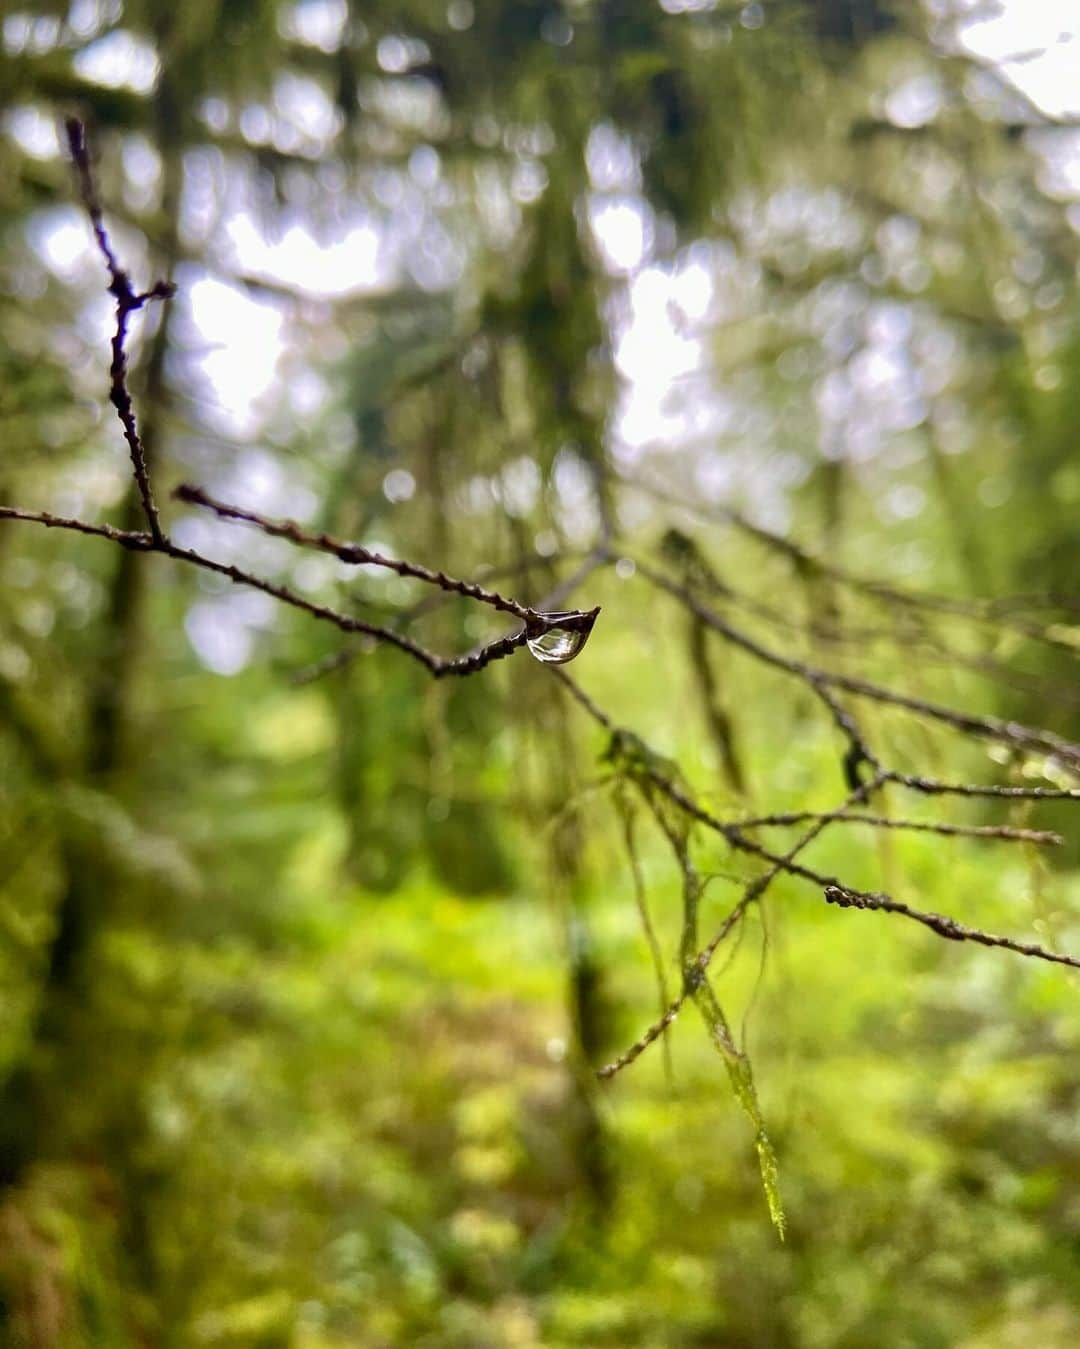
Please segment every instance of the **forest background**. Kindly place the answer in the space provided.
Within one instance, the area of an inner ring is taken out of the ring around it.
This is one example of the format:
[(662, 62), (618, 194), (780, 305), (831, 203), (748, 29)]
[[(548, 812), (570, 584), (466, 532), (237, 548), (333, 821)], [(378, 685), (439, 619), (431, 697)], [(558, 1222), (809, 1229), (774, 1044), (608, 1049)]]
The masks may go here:
[[(1080, 954), (1077, 426), (1080, 28), (1060, 5), (840, 0), (548, 0), (375, 3), (261, 0), (5, 2), (0, 35), (0, 674), (0, 1342), (17, 1346), (963, 1346), (1072, 1346), (1080, 1334), (1080, 1015), (1075, 972), (1052, 957)], [(434, 678), (402, 645), (458, 654), (520, 629), (497, 607), (266, 528), (281, 519), (514, 596), (525, 608), (603, 610), (572, 666), (554, 668), (522, 647), (464, 677)], [(80, 117), (112, 247), (139, 292), (164, 279), (176, 294), (130, 315), (126, 377), (172, 558), (44, 523), (42, 511), (147, 537), (147, 512), (109, 396), (114, 304), (63, 124)], [(184, 480), (257, 516), (245, 525), (173, 490)], [(277, 596), (180, 558), (185, 550), (264, 579)]]

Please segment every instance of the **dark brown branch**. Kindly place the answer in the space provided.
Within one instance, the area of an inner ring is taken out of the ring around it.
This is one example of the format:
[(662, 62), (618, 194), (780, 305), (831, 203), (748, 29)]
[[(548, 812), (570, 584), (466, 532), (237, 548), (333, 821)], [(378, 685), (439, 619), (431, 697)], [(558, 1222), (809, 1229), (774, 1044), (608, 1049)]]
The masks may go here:
[(183, 483), (174, 490), (174, 497), (186, 503), (209, 509), (220, 518), (251, 524), (267, 535), (286, 539), (300, 546), (331, 554), (348, 565), (379, 567), (390, 570), (398, 575), (432, 585), (445, 592), (461, 595), (526, 621), (538, 617), (537, 611), (477, 584), (449, 577), (445, 572), (432, 570), (421, 565), (391, 558), (355, 543), (339, 541), (323, 533), (309, 533), (291, 520), (274, 520), (249, 510), (219, 501), (197, 486)]
[(855, 791), (860, 783), (860, 770), (865, 763), (884, 781), (884, 770), (879, 760), (869, 747), (861, 730), (852, 714), (843, 706), (823, 681), (811, 678), (810, 686), (829, 711), (834, 722), (844, 735), (848, 743), (848, 749), (842, 760), (844, 778), (850, 790)]
[(1019, 800), (1080, 800), (1080, 788), (1053, 788), (1010, 786), (1006, 785), (953, 783), (923, 776), (904, 773), (889, 769), (886, 774), (887, 780), (924, 795), (952, 795), (974, 798), (997, 798)]
[[(971, 670), (998, 683), (1048, 699), (1071, 703), (1080, 702), (1080, 689), (1014, 668), (1008, 663), (986, 655), (973, 655), (956, 649), (928, 626), (924, 615), (918, 612), (917, 596), (909, 593), (902, 614), (909, 622), (900, 631), (895, 621), (891, 627), (850, 627), (822, 621), (801, 619), (734, 588), (727, 579), (721, 580), (699, 554), (695, 558), (695, 571), (716, 598), (732, 605), (786, 634), (797, 632), (833, 646), (857, 647), (867, 650), (877, 642), (899, 645), (910, 655), (917, 653), (920, 663), (927, 662)], [(1025, 599), (1032, 607), (1071, 612), (1080, 605), (1060, 595), (1030, 595), (978, 601), (976, 610), (958, 616), (989, 622), (1000, 612), (1006, 614)], [(931, 612), (939, 612), (943, 604), (951, 617), (964, 601), (948, 601), (943, 597), (932, 597)], [(1076, 654), (1077, 650), (1074, 644), (1055, 642)], [(666, 539), (683, 539), (676, 531), (669, 530)], [(912, 615), (917, 628), (912, 632)]]
[[(597, 1076), (603, 1080), (610, 1079), (632, 1063), (668, 1029), (693, 991), (695, 977), (703, 977), (716, 951), (745, 915), (749, 907), (760, 899), (768, 885), (782, 871), (809, 880), (819, 875), (793, 862), (795, 854), (806, 846), (829, 824), (846, 819), (846, 803), (835, 811), (819, 815), (813, 829), (807, 832), (785, 856), (776, 858), (770, 870), (751, 883), (709, 943), (696, 957), (681, 991), (656, 1021), (620, 1055), (599, 1070)], [(1080, 969), (1080, 959), (1050, 951), (1036, 944), (1022, 942), (969, 927), (945, 915), (921, 911), (883, 894), (873, 894), (850, 889), (833, 880), (827, 880), (821, 889), (827, 901), (841, 906), (883, 910), (901, 914), (921, 923), (944, 938), (1011, 950), (1021, 955)], [(876, 780), (852, 795), (862, 795), (878, 784)], [(709, 818), (694, 810), (694, 819)]]
[[(769, 870), (750, 884), (714, 937), (691, 964), (683, 989), (656, 1022), (620, 1056), (598, 1071), (603, 1080), (614, 1076), (635, 1059), (668, 1028), (693, 990), (694, 976), (703, 977), (717, 949), (779, 874), (784, 873), (814, 884), (832, 902), (841, 902), (836, 895), (862, 897), (861, 907), (884, 908), (916, 919), (942, 936), (1010, 949), (1020, 954), (1080, 968), (1080, 960), (1059, 955), (1033, 943), (1025, 943), (970, 928), (946, 916), (924, 913), (882, 894), (867, 896), (794, 860), (796, 856), (830, 824), (850, 818), (852, 807), (895, 777), (871, 759), (877, 768), (872, 779), (856, 786), (847, 799), (833, 811), (813, 814), (814, 824), (783, 856), (775, 853), (746, 836), (742, 829), (751, 825), (721, 820), (703, 807), (657, 767), (659, 757), (647, 751), (636, 763), (636, 771), (692, 819), (722, 836), (733, 848), (761, 858), (770, 864)], [(621, 729), (564, 671), (555, 673), (580, 706), (613, 737), (621, 735), (644, 747), (640, 739)], [(998, 830), (994, 836), (1007, 836)]]
[[(600, 567), (611, 561), (606, 549), (598, 548), (590, 552), (576, 571), (558, 585), (533, 607), (540, 614), (556, 609), (568, 599), (573, 592)], [(360, 653), (359, 646), (351, 645), (330, 653), (295, 673), (290, 681), (293, 686), (303, 686), (337, 672), (352, 663)], [(399, 627), (425, 615), (447, 599), (445, 593), (432, 593), (396, 617), (395, 622)], [(544, 559), (527, 559), (506, 567), (489, 569), (489, 576), (501, 574), (520, 574)]]
[[(600, 610), (544, 613), (482, 587), (406, 561), (390, 558), (361, 545), (337, 540), (324, 533), (311, 534), (292, 521), (273, 520), (246, 509), (216, 500), (199, 487), (184, 483), (176, 489), (173, 495), (184, 502), (211, 509), (219, 518), (251, 524), (270, 536), (287, 539), (295, 544), (331, 554), (349, 565), (380, 567), (433, 586), (446, 593), (457, 594), (520, 618), (525, 626), (518, 632), (499, 638), (470, 653), (453, 657), (441, 657), (425, 650), (417, 643), (390, 628), (343, 619), (340, 614), (334, 619), (344, 631), (363, 632), (389, 642), (420, 660), (435, 677), (469, 675), (512, 653), (532, 639), (556, 627), (585, 632), (587, 637)], [(305, 606), (325, 617), (334, 612), (318, 606)], [(189, 561), (198, 555), (188, 554)]]
[(226, 577), (236, 583), (251, 587), (352, 634), (361, 634), (393, 646), (411, 656), (436, 677), (469, 675), (558, 628), (588, 635), (599, 611), (540, 612), (478, 585), (447, 576), (444, 572), (386, 557), (361, 546), (306, 532), (292, 521), (272, 521), (252, 512), (217, 501), (196, 486), (183, 486), (176, 491), (181, 500), (213, 510), (219, 517), (249, 523), (270, 535), (332, 554), (349, 564), (379, 566), (453, 594), (460, 595), (519, 618), (524, 626), (471, 652), (446, 658), (430, 651), (406, 635), (388, 626), (367, 622), (306, 599), (288, 588), (173, 543), (161, 528), (127, 377), (126, 343), (130, 316), (154, 299), (165, 300), (175, 292), (171, 283), (159, 282), (146, 292), (136, 292), (112, 248), (95, 185), (83, 125), (70, 118), (65, 127), (81, 196), (110, 279), (108, 289), (116, 302), (116, 326), (112, 342), (110, 398), (116, 410), (129, 448), (133, 473), (149, 528), (146, 534), (13, 507), (0, 507), (0, 519), (18, 520), (103, 538), (129, 549), (158, 553)]
[(657, 1021), (651, 1024), (643, 1034), (617, 1058), (600, 1069), (596, 1075), (603, 1080), (610, 1079), (638, 1058), (673, 1022), (684, 1004), (702, 980), (717, 950), (730, 933), (741, 921), (750, 907), (761, 900), (772, 882), (780, 872), (793, 870), (793, 858), (820, 834), (829, 823), (840, 817), (845, 807), (867, 796), (878, 784), (876, 780), (857, 788), (837, 811), (821, 815), (811, 829), (798, 840), (784, 857), (776, 857), (770, 869), (747, 886), (743, 894), (710, 942), (690, 961), (684, 974), (683, 988)]
[[(793, 876), (824, 886), (840, 884), (834, 878), (826, 877), (794, 861), (789, 857), (782, 857), (747, 837), (743, 832), (744, 825), (737, 821), (724, 821), (708, 811), (654, 766), (655, 755), (641, 770), (657, 788), (694, 820), (722, 836), (735, 849), (757, 856)], [(1005, 794), (1027, 798), (1034, 792), (1045, 799), (1080, 799), (1080, 792), (1054, 792), (1041, 789), (970, 787), (960, 784), (938, 783), (935, 789), (962, 795)], [(621, 733), (614, 721), (562, 670), (556, 672), (564, 686), (595, 721), (611, 734)], [(908, 781), (886, 768), (879, 768), (871, 780), (855, 789), (851, 796), (859, 799), (888, 781)], [(836, 810), (812, 816), (820, 823), (825, 824), (845, 818), (852, 801), (847, 802)], [(1000, 831), (996, 836), (1005, 837)]]
[(836, 884), (825, 886), (824, 893), (826, 901), (839, 907), (882, 911), (899, 914), (914, 920), (946, 939), (1006, 949), (1028, 957), (1080, 969), (1080, 959), (1065, 954), (1054, 952), (1035, 944), (1022, 942), (969, 927), (946, 915), (919, 910), (883, 894), (858, 891)]
[(151, 534), (121, 530), (108, 525), (97, 525), (77, 519), (57, 516), (47, 512), (35, 512), (7, 506), (0, 506), (0, 518), (39, 524), (47, 528), (60, 528), (107, 539), (124, 547), (139, 550), (150, 550), (155, 546)]
[(318, 619), (332, 623), (344, 632), (366, 635), (394, 646), (411, 656), (434, 674), (440, 659), (405, 636), (383, 626), (365, 622), (321, 604), (308, 600), (286, 587), (260, 578), (233, 565), (215, 561), (193, 550), (180, 547), (169, 541), (154, 551), (160, 551), (173, 558), (226, 577), (236, 583), (259, 590)]
[[(964, 825), (890, 818), (885, 816), (854, 812), (843, 812), (829, 817), (840, 823), (855, 823), (883, 829), (930, 832), (937, 835), (993, 839), (1056, 846), (1065, 842), (1056, 832), (994, 825), (983, 826)], [(793, 825), (823, 818), (822, 812), (796, 811), (741, 819), (736, 822), (739, 828), (778, 827)]]
[(152, 300), (166, 300), (174, 294), (173, 284), (159, 280), (147, 292), (136, 292), (127, 273), (119, 264), (105, 228), (102, 209), (96, 192), (83, 125), (73, 117), (65, 123), (70, 151), (77, 173), (81, 197), (110, 277), (108, 289), (116, 303), (116, 326), (111, 340), (110, 399), (117, 412), (129, 450), (135, 480), (154, 544), (160, 546), (165, 540), (151, 486), (145, 453), (138, 428), (135, 410), (127, 383), (126, 339), (130, 317)]
[(167, 538), (156, 544), (150, 534), (119, 530), (107, 525), (95, 525), (81, 520), (55, 516), (46, 512), (31, 512), (12, 507), (0, 507), (0, 518), (39, 524), (47, 528), (60, 528), (105, 539), (130, 549), (159, 554), (226, 577), (235, 583), (259, 590), (314, 617), (332, 624), (345, 633), (365, 635), (394, 646), (414, 658), (436, 677), (469, 675), (510, 654), (527, 641), (527, 630), (499, 639), (470, 653), (454, 657), (443, 657), (431, 652), (405, 635), (385, 626), (369, 623), (307, 599), (285, 586), (266, 580), (233, 565), (220, 562), (178, 545)]

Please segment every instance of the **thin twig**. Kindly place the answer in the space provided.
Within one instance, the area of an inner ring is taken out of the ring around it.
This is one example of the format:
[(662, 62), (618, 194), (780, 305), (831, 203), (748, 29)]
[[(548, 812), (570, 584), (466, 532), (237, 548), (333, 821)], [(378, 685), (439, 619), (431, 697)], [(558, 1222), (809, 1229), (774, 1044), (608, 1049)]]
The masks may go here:
[(526, 630), (496, 640), (472, 652), (460, 656), (443, 657), (428, 650), (405, 635), (385, 626), (367, 622), (307, 599), (285, 586), (264, 579), (233, 565), (217, 561), (194, 550), (179, 546), (166, 537), (158, 544), (149, 533), (119, 530), (107, 525), (95, 525), (84, 521), (10, 507), (0, 507), (0, 518), (33, 523), (49, 528), (58, 528), (102, 538), (133, 550), (156, 553), (223, 576), (234, 582), (263, 592), (316, 618), (331, 623), (345, 633), (365, 635), (393, 646), (415, 659), (436, 677), (469, 675), (510, 654), (527, 642)]
[(356, 543), (339, 541), (324, 533), (311, 533), (304, 530), (294, 521), (270, 519), (253, 511), (217, 500), (201, 488), (190, 484), (183, 484), (174, 489), (174, 497), (186, 503), (209, 509), (220, 518), (250, 524), (269, 536), (287, 539), (299, 546), (330, 554), (349, 565), (378, 567), (438, 588), (445, 592), (461, 595), (526, 621), (538, 618), (537, 611), (514, 600), (474, 583), (452, 578), (445, 573), (403, 560), (391, 558)]
[[(531, 609), (538, 614), (557, 609), (590, 576), (610, 559), (605, 549), (598, 548), (591, 551), (576, 571), (559, 584)], [(354, 644), (330, 653), (293, 674), (289, 682), (295, 687), (303, 686), (346, 668), (361, 654), (361, 648)], [(395, 624), (398, 628), (426, 614), (446, 598), (445, 592), (431, 594), (396, 617)], [(489, 570), (489, 574), (516, 574), (526, 570), (541, 559), (532, 559), (512, 566)]]
[(129, 549), (159, 554), (213, 572), (260, 591), (351, 634), (359, 634), (393, 646), (412, 657), (436, 677), (471, 675), (557, 627), (588, 635), (600, 609), (562, 613), (540, 612), (471, 582), (459, 580), (419, 565), (392, 559), (355, 544), (341, 543), (324, 534), (309, 534), (292, 521), (276, 521), (218, 501), (196, 486), (183, 486), (175, 494), (184, 501), (213, 510), (219, 517), (250, 523), (271, 536), (286, 538), (300, 546), (331, 553), (351, 565), (377, 565), (520, 618), (524, 627), (465, 654), (446, 657), (432, 652), (398, 630), (352, 617), (330, 607), (307, 600), (289, 588), (173, 543), (162, 529), (152, 489), (145, 452), (128, 383), (127, 341), (129, 317), (153, 300), (166, 300), (175, 293), (172, 284), (161, 280), (145, 292), (136, 292), (111, 243), (94, 181), (84, 128), (75, 118), (66, 123), (69, 148), (76, 171), (80, 195), (109, 276), (108, 290), (116, 302), (116, 325), (112, 341), (110, 400), (116, 409), (129, 449), (133, 473), (149, 528), (149, 533), (121, 530), (76, 519), (11, 507), (0, 507), (0, 519), (17, 520), (102, 538)]
[(1076, 655), (1076, 645), (1062, 640), (1053, 633), (1053, 624), (1040, 625), (1016, 618), (1009, 609), (1034, 601), (1047, 608), (1076, 612), (1076, 599), (1056, 595), (999, 597), (988, 599), (966, 599), (923, 591), (908, 591), (881, 580), (859, 576), (816, 555), (789, 538), (754, 523), (736, 509), (721, 504), (692, 501), (660, 485), (621, 473), (616, 476), (624, 485), (684, 510), (703, 520), (720, 520), (769, 549), (787, 558), (802, 573), (819, 575), (844, 585), (872, 599), (898, 607), (942, 613), (1014, 632)]
[[(821, 833), (831, 819), (840, 816), (838, 811), (829, 816), (823, 816), (811, 831), (798, 841), (784, 858), (777, 858), (770, 870), (749, 885), (712, 939), (688, 964), (682, 989), (660, 1017), (647, 1028), (645, 1032), (619, 1056), (597, 1071), (597, 1076), (604, 1081), (612, 1078), (636, 1060), (674, 1021), (699, 982), (703, 979), (716, 951), (730, 933), (741, 921), (750, 906), (760, 900), (769, 886), (781, 870), (790, 870), (795, 856)], [(852, 793), (849, 800), (862, 798), (872, 789), (869, 783)]]
[[(638, 771), (691, 818), (722, 836), (733, 847), (769, 862), (771, 868), (751, 883), (708, 945), (698, 955), (680, 993), (660, 1017), (623, 1054), (599, 1070), (598, 1077), (610, 1079), (644, 1052), (669, 1027), (692, 992), (695, 973), (703, 976), (716, 950), (778, 874), (784, 873), (812, 883), (833, 902), (840, 902), (835, 895), (863, 896), (836, 880), (795, 861), (795, 857), (830, 824), (844, 820), (851, 814), (851, 808), (894, 777), (878, 764), (872, 780), (859, 784), (836, 810), (814, 814), (814, 825), (786, 853), (780, 856), (747, 837), (742, 830), (750, 825), (721, 820), (698, 803), (656, 766), (660, 759), (651, 752), (638, 763)], [(884, 895), (873, 895), (859, 907), (883, 908), (912, 917), (943, 936), (1001, 947), (1029, 956), (1080, 968), (1080, 960), (1056, 954), (1038, 945), (997, 936), (961, 924), (949, 917), (924, 913)], [(627, 736), (642, 744), (639, 738), (623, 730), (563, 671), (555, 671), (564, 686), (588, 714), (610, 734)]]
[[(833, 817), (840, 823), (856, 823), (882, 829), (929, 832), (937, 835), (993, 839), (1054, 846), (1061, 845), (1064, 841), (1061, 835), (1051, 831), (993, 825), (977, 826), (891, 818), (886, 816), (854, 812), (844, 812)], [(778, 827), (789, 826), (822, 818), (822, 813), (810, 811), (792, 811), (741, 819), (736, 822), (739, 828)]]
[(1002, 785), (953, 783), (920, 775), (913, 775), (890, 769), (887, 773), (887, 780), (923, 795), (951, 795), (973, 798), (997, 798), (1019, 800), (1080, 800), (1080, 788), (1051, 788)]
[(0, 518), (39, 524), (47, 528), (58, 528), (103, 538), (127, 548), (144, 551), (153, 550), (154, 544), (151, 534), (121, 530), (108, 525), (99, 525), (77, 519), (57, 516), (47, 512), (35, 512), (7, 506), (0, 506)]
[(838, 689), (885, 704), (893, 705), (948, 725), (962, 733), (1056, 756), (1080, 771), (1080, 747), (1051, 732), (994, 717), (969, 714), (892, 690), (863, 679), (819, 668), (792, 657), (787, 657), (764, 646), (703, 604), (692, 592), (640, 561), (637, 570), (653, 585), (671, 595), (731, 643), (741, 648), (761, 662), (794, 675), (819, 693), (822, 688)]
[(1052, 951), (1033, 943), (1027, 943), (967, 926), (949, 916), (917, 909), (883, 894), (860, 891), (832, 883), (823, 890), (827, 902), (842, 908), (852, 908), (896, 913), (914, 920), (946, 939), (1006, 949), (1028, 957), (1080, 969), (1080, 959)]
[(126, 339), (130, 317), (152, 300), (168, 300), (175, 292), (175, 286), (161, 279), (146, 292), (136, 292), (127, 273), (120, 265), (110, 242), (104, 223), (102, 209), (96, 192), (83, 125), (72, 117), (65, 124), (70, 151), (77, 173), (81, 197), (110, 278), (108, 289), (116, 303), (116, 326), (111, 340), (110, 399), (117, 412), (129, 450), (135, 480), (154, 544), (159, 547), (165, 542), (151, 485), (145, 452), (138, 428), (135, 410), (127, 383)]

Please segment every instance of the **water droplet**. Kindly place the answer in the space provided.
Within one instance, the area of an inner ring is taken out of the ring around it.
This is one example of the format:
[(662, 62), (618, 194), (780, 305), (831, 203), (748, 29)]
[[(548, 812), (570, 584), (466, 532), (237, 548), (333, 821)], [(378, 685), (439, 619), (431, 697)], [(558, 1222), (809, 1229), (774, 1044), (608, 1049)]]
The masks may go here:
[(552, 628), (528, 640), (529, 651), (541, 662), (558, 664), (565, 663), (576, 656), (584, 644), (585, 638), (584, 634), (557, 627)]
[(569, 662), (579, 654), (589, 637), (599, 609), (588, 611), (565, 611), (540, 614), (527, 626), (527, 645), (531, 654), (542, 663), (561, 664)]

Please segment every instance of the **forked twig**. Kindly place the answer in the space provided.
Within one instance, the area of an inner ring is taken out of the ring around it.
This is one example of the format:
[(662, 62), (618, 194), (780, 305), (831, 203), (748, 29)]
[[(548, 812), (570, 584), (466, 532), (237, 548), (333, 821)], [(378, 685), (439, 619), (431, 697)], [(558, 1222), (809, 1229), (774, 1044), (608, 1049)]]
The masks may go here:
[[(641, 1036), (615, 1059), (597, 1071), (601, 1079), (611, 1079), (640, 1056), (671, 1025), (694, 990), (694, 979), (703, 977), (716, 951), (781, 873), (811, 883), (830, 903), (899, 913), (921, 923), (939, 936), (1010, 950), (1022, 955), (1080, 969), (1080, 959), (1057, 953), (1034, 943), (1027, 943), (969, 927), (948, 916), (924, 912), (885, 895), (858, 891), (795, 860), (797, 856), (832, 823), (857, 822), (886, 828), (898, 822), (852, 809), (886, 784), (903, 780), (901, 776), (883, 766), (868, 746), (856, 722), (828, 696), (826, 700), (846, 734), (875, 771), (868, 781), (857, 784), (837, 809), (824, 812), (804, 812), (788, 817), (725, 821), (703, 807), (660, 766), (664, 762), (633, 734), (620, 727), (564, 671), (557, 672), (562, 684), (588, 715), (614, 738), (622, 736), (643, 749), (632, 770), (684, 812), (686, 816), (723, 837), (731, 847), (769, 862), (768, 869), (750, 883), (719, 929), (687, 969), (682, 990)], [(744, 830), (766, 823), (793, 823), (805, 820), (814, 822), (786, 853), (778, 854), (749, 838)], [(1009, 830), (1005, 826), (991, 828), (976, 836), (1021, 839), (1028, 842), (1056, 842), (1057, 836), (1044, 831)], [(942, 789), (977, 795), (984, 789), (956, 784), (938, 784)], [(942, 826), (937, 832), (968, 832), (961, 826)]]
[(80, 196), (109, 276), (108, 291), (116, 301), (116, 323), (111, 342), (110, 393), (129, 451), (133, 473), (149, 532), (122, 530), (106, 525), (9, 506), (0, 506), (0, 518), (62, 529), (104, 539), (131, 550), (159, 554), (223, 576), (240, 585), (249, 586), (348, 633), (363, 635), (405, 652), (436, 677), (470, 675), (557, 629), (587, 636), (600, 609), (545, 613), (478, 585), (417, 564), (389, 558), (359, 544), (336, 541), (326, 535), (308, 533), (292, 521), (274, 521), (243, 508), (216, 500), (198, 486), (184, 485), (174, 494), (184, 502), (212, 510), (219, 518), (252, 524), (268, 535), (287, 539), (299, 547), (331, 553), (348, 564), (378, 566), (521, 619), (522, 628), (463, 655), (441, 656), (392, 627), (359, 619), (328, 606), (310, 601), (289, 588), (172, 542), (162, 527), (128, 379), (127, 343), (130, 317), (154, 300), (168, 300), (176, 291), (171, 282), (159, 281), (145, 291), (137, 291), (118, 259), (106, 227), (82, 123), (72, 117), (66, 124), (68, 143), (77, 176)]
[(165, 540), (151, 486), (145, 452), (138, 428), (135, 410), (127, 382), (128, 371), (126, 347), (129, 318), (153, 300), (168, 300), (176, 291), (169, 281), (159, 280), (146, 292), (136, 292), (126, 271), (120, 266), (105, 227), (102, 210), (95, 187), (83, 124), (71, 117), (65, 124), (69, 148), (77, 173), (81, 197), (110, 278), (108, 289), (116, 303), (116, 325), (111, 341), (110, 398), (117, 412), (129, 450), (133, 471), (143, 508), (155, 546), (161, 546)]

